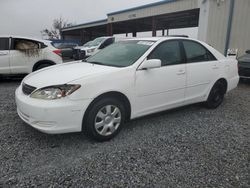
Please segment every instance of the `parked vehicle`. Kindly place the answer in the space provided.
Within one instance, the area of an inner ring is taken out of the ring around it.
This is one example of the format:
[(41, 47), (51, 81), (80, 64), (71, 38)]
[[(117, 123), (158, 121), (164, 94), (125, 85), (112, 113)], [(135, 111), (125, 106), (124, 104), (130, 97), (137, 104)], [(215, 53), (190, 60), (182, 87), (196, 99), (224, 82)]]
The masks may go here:
[(0, 74), (23, 74), (30, 73), (39, 69), (53, 65), (62, 63), (61, 51), (52, 46), (50, 41), (40, 40), (31, 38), (11, 36), (0, 36)]
[(194, 103), (203, 102), (209, 108), (216, 108), (222, 103), (225, 93), (237, 87), (239, 79), (237, 65), (237, 61), (232, 59), (227, 58), (210, 46), (202, 42), (185, 38), (166, 38), (137, 38), (115, 43), (102, 50), (98, 53), (88, 58), (85, 62), (69, 63), (45, 69), (31, 74), (24, 78), (21, 84), (16, 91), (16, 97), (17, 111), (21, 119), (35, 128), (43, 132), (52, 134), (59, 133), (77, 132), (82, 130), (89, 136), (99, 141), (104, 141), (113, 138), (121, 129), (126, 121), (142, 116), (177, 107)]
[(61, 49), (61, 51), (63, 59), (73, 59), (73, 52), (74, 48), (78, 46), (78, 43), (76, 41), (68, 40), (51, 40), (52, 42), (52, 44), (55, 48), (60, 49)]
[(250, 77), (250, 50), (247, 50), (245, 55), (242, 56), (238, 58), (238, 60), (239, 74), (240, 78), (244, 79), (248, 79), (249, 81)]
[(100, 50), (108, 46), (113, 43), (114, 43), (115, 39), (114, 37), (99, 37), (94, 40), (87, 43), (85, 45), (74, 48), (74, 54), (73, 56), (75, 60), (83, 59), (93, 55), (99, 51)]
[(86, 43), (81, 47), (77, 47), (73, 49), (73, 59), (76, 60), (83, 60), (85, 57), (85, 51), (80, 49), (81, 48), (88, 48), (91, 44), (93, 41), (90, 41)]

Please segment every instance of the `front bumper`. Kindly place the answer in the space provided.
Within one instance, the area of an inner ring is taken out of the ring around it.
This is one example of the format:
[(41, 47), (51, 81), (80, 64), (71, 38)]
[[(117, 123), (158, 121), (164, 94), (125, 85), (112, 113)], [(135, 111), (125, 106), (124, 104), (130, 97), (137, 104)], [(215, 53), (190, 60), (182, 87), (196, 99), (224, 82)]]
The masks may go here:
[(67, 98), (60, 99), (47, 101), (45, 100), (35, 99), (31, 98), (23, 93), (21, 87), (18, 87), (15, 93), (15, 97), (17, 108), (17, 112), (19, 116), (22, 120), (36, 129), (42, 132), (50, 134), (56, 134), (73, 132), (77, 132), (81, 131), (82, 127), (82, 121), (85, 111), (87, 107), (91, 101), (89, 100), (80, 100), (74, 101)]
[(238, 86), (239, 80), (239, 76), (238, 75), (228, 80), (228, 90), (226, 91), (230, 91)]

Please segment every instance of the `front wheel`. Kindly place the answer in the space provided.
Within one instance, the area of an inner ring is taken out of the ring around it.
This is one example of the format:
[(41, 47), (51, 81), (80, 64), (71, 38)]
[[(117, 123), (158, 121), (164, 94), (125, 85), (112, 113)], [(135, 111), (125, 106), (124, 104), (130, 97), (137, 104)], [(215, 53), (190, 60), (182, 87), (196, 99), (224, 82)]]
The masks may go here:
[(86, 117), (84, 118), (83, 125), (83, 130), (87, 136), (95, 140), (100, 141), (105, 141), (109, 140), (119, 133), (124, 123), (125, 117), (125, 109), (123, 103), (122, 104), (119, 100), (112, 98), (104, 98), (94, 103), (91, 107), (86, 113)]
[(214, 86), (212, 88), (208, 97), (207, 101), (205, 102), (205, 106), (210, 109), (214, 109), (221, 105), (222, 101), (223, 103), (225, 92), (225, 88), (226, 86), (222, 83), (224, 82), (216, 82)]

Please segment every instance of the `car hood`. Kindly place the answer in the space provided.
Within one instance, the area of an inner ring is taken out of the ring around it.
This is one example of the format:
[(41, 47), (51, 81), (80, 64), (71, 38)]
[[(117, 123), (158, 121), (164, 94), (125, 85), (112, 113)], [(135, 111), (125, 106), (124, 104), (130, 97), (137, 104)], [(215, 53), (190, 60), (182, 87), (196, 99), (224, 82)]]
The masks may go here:
[(65, 84), (74, 80), (81, 79), (81, 78), (95, 76), (100, 75), (103, 73), (107, 73), (115, 71), (120, 68), (115, 67), (105, 66), (82, 62), (76, 62), (72, 63), (69, 63), (52, 66), (35, 72), (30, 74), (24, 78), (23, 82), (26, 84), (39, 88), (49, 86), (56, 85)]
[(79, 47), (75, 49), (86, 50), (84, 51), (91, 49), (96, 49), (98, 47)]

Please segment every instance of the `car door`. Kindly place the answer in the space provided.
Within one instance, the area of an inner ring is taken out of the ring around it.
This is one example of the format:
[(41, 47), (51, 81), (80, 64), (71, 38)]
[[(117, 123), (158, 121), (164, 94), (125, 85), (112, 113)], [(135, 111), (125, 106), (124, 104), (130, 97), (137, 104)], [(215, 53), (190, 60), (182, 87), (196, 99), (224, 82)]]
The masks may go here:
[(183, 46), (185, 52), (187, 65), (187, 80), (186, 97), (186, 103), (199, 102), (203, 100), (206, 95), (209, 91), (208, 91), (211, 86), (211, 83), (214, 83), (217, 78), (219, 74), (220, 68), (220, 64), (208, 49), (201, 44), (195, 41), (187, 40), (182, 40)]
[(11, 73), (29, 73), (35, 63), (39, 61), (43, 55), (41, 50), (40, 49), (39, 42), (27, 39), (17, 38), (13, 38), (12, 46), (10, 52), (10, 63)]
[(0, 40), (0, 74), (9, 74), (10, 72), (9, 55), (9, 38), (7, 37), (1, 37)]
[(136, 73), (135, 87), (136, 97), (136, 113), (138, 117), (139, 116), (147, 114), (182, 105), (184, 100), (184, 96), (186, 80), (186, 67), (180, 46), (180, 42), (177, 40), (169, 40), (171, 41), (166, 41), (158, 45), (152, 52), (147, 59), (160, 59), (162, 62), (162, 67), (158, 68), (143, 70), (137, 70)]

